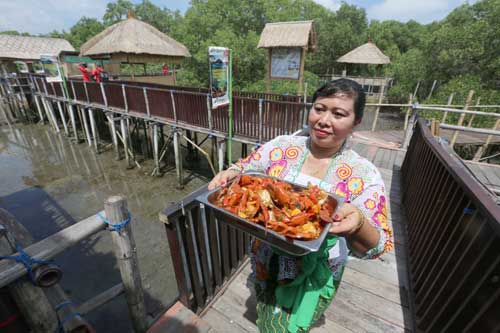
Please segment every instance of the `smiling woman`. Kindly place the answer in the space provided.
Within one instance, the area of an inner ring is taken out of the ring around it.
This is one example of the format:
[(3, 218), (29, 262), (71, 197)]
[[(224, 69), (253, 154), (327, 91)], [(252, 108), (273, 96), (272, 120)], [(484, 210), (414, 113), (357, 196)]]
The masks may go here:
[(349, 252), (361, 258), (375, 258), (392, 249), (392, 232), (389, 227), (384, 184), (380, 174), (374, 165), (348, 148), (347, 139), (357, 125), (361, 122), (365, 100), (364, 92), (358, 83), (345, 79), (340, 79), (326, 84), (318, 89), (313, 96), (313, 105), (309, 114), (310, 137), (280, 136), (260, 147), (249, 156), (217, 175), (209, 185), (209, 189), (225, 184), (230, 179), (247, 170), (258, 170), (281, 179), (302, 185), (313, 184), (328, 192), (345, 197), (345, 202), (332, 217), (328, 236), (318, 252), (299, 257), (289, 256), (258, 240), (252, 242), (250, 251), (257, 301), (257, 324), (261, 332), (307, 332), (329, 306), (339, 286)]

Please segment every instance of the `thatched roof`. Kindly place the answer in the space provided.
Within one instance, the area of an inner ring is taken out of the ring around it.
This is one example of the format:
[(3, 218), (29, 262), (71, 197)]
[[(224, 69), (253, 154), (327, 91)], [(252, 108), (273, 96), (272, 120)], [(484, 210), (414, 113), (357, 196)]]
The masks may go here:
[(40, 60), (40, 55), (58, 55), (60, 51), (74, 51), (74, 49), (68, 41), (58, 38), (32, 37), (9, 35), (0, 35), (0, 58), (8, 59), (31, 60)]
[(362, 45), (342, 56), (336, 62), (350, 63), (371, 64), (390, 64), (390, 58), (384, 54), (380, 50), (375, 44), (369, 41), (368, 43)]
[(80, 54), (84, 56), (97, 56), (111, 54), (135, 54), (172, 57), (189, 57), (190, 53), (186, 47), (172, 38), (161, 32), (152, 26), (135, 18), (131, 17), (109, 27), (83, 44), (80, 49)]
[(257, 48), (290, 47), (306, 47), (314, 50), (316, 47), (316, 36), (313, 25), (313, 21), (298, 21), (294, 22), (289, 22), (267, 23), (262, 33)]

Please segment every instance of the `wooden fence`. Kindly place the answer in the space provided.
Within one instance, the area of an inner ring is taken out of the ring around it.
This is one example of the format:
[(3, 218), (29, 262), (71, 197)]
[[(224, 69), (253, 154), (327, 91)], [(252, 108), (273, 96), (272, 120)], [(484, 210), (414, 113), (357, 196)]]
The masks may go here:
[(418, 331), (427, 332), (494, 332), (500, 329), (498, 318), (500, 304), (500, 210), (495, 199), (471, 177), (451, 150), (437, 142), (425, 125), (423, 120), (418, 120), (402, 168), (402, 178), (403, 202), (406, 210), (411, 283), (414, 296)]
[(179, 300), (194, 312), (199, 313), (203, 311), (218, 292), (223, 288), (245, 260), (247, 251), (250, 241), (250, 236), (242, 231), (234, 228), (216, 219), (211, 210), (194, 199), (200, 194), (206, 192), (206, 186), (184, 198), (181, 202), (171, 205), (160, 214), (160, 220), (165, 223), (172, 261), (179, 292)]

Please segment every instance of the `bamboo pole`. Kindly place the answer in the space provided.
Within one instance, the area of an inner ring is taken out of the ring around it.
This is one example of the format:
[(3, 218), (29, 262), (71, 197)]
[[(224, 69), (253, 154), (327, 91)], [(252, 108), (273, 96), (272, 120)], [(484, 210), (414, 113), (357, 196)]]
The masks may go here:
[[(410, 105), (407, 109), (405, 116), (404, 128), (405, 132), (407, 129), (409, 117), (411, 112), (412, 108)], [(413, 101), (413, 96), (414, 95), (410, 94), (408, 104), (411, 105), (412, 105)]]
[[(473, 161), (479, 161), (485, 152), (486, 152), (489, 145), (491, 141), (493, 136), (492, 135), (488, 135), (484, 144), (478, 148), (473, 158)], [(500, 119), (497, 119), (492, 129), (495, 131), (499, 128), (500, 124)]]
[(180, 144), (180, 137), (181, 135), (178, 129), (174, 129), (173, 137), (174, 145), (174, 152), (176, 168), (176, 172), (178, 181), (177, 189), (182, 189), (184, 186), (183, 176), (182, 155)]
[(39, 100), (37, 95), (33, 95), (34, 101), (35, 99), (35, 104), (39, 115), (40, 121), (38, 121), (42, 123), (43, 125), (44, 123), (44, 119), (40, 104)]
[[(136, 251), (136, 246), (129, 222), (121, 231), (112, 232), (111, 234), (114, 245), (114, 251), (117, 258), (129, 311), (134, 329), (136, 333), (146, 332), (147, 328), (146, 313), (145, 308), (143, 291)], [(105, 201), (104, 205), (106, 217), (111, 224), (118, 224), (125, 220), (130, 218), (126, 200), (120, 196), (112, 196)]]
[[(469, 121), (467, 127), (472, 127), (473, 119), (474, 121), (475, 116), (473, 113), (469, 119)], [(479, 106), (480, 104), (481, 97), (478, 97), (476, 103), (475, 107)]]
[(116, 126), (115, 122), (114, 113), (109, 113), (109, 111), (106, 115), (110, 128), (111, 135), (115, 153), (115, 160), (119, 160), (121, 159), (118, 142), (116, 131)]
[(66, 136), (69, 136), (69, 133), (67, 124), (66, 119), (64, 115), (64, 109), (63, 111), (61, 103), (59, 100), (57, 103), (58, 109), (64, 129)]
[[(372, 132), (375, 131), (380, 109), (380, 106), (377, 106), (377, 108), (375, 112), (374, 120), (373, 121), (371, 130)], [(384, 94), (385, 85), (386, 84), (382, 85), (380, 92), (378, 103), (381, 104)]]
[[(474, 92), (474, 90), (470, 90), (465, 103), (464, 110), (467, 110), (471, 102)], [(457, 139), (459, 132), (458, 130), (455, 130), (453, 134), (452, 138), (450, 142), (450, 147), (453, 149), (455, 143)], [(465, 118), (465, 113), (461, 113), (461, 114), (458, 121), (457, 126), (462, 126), (463, 122)]]
[(69, 103), (68, 102), (68, 106), (69, 114), (72, 126), (75, 143), (78, 143), (79, 141), (78, 133), (77, 129), (76, 122), (73, 105)]
[(158, 130), (158, 124), (154, 123), (153, 126), (153, 154), (155, 165), (155, 175), (160, 176), (160, 168), (159, 153), (159, 149)]
[(218, 156), (218, 164), (219, 172), (223, 171), (224, 167), (224, 152), (225, 140), (219, 140), (221, 141), (217, 142)]
[[(454, 96), (454, 93), (451, 93), (449, 97), (447, 102), (446, 107), (451, 107)], [(448, 112), (446, 111), (444, 111), (443, 117), (441, 123), (443, 123), (444, 125)]]
[(88, 145), (90, 147), (92, 146), (91, 135), (90, 136), (89, 126), (87, 122), (87, 118), (86, 114), (85, 109), (83, 106), (82, 108), (80, 108), (81, 115), (82, 117), (84, 130)]
[(126, 165), (126, 167), (129, 169), (133, 167), (130, 163), (129, 151), (128, 146), (128, 141), (127, 137), (128, 129), (126, 125), (126, 121), (123, 117), (120, 119), (121, 135), (121, 139), (122, 143), (124, 146)]
[(98, 141), (98, 134), (94, 116), (94, 113), (92, 108), (89, 108), (88, 110), (90, 123), (91, 127), (93, 141), (94, 143), (94, 147), (97, 154), (99, 154), (100, 153), (99, 148)]
[[(27, 279), (20, 279), (14, 283), (9, 283), (8, 288), (18, 307), (31, 330), (42, 333), (53, 332), (57, 326), (57, 317), (42, 289), (35, 286)], [(29, 244), (32, 240), (27, 230), (21, 225), (15, 221), (14, 217), (4, 210), (0, 208), (0, 255), (11, 255), (15, 253), (12, 248), (12, 244), (8, 241), (10, 231), (6, 228), (13, 230), (13, 226), (18, 230), (24, 231), (22, 237), (18, 240), (23, 247)]]

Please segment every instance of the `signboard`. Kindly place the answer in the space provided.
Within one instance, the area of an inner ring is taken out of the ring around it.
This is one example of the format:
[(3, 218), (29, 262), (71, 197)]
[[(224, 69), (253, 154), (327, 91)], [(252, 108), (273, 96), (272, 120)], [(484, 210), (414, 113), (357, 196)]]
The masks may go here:
[(47, 55), (41, 55), (40, 60), (42, 64), (44, 71), (44, 72), (47, 76), (46, 77), (46, 81), (49, 82), (62, 82), (62, 78), (61, 71), (57, 58), (57, 56)]
[(301, 58), (301, 48), (273, 48), (271, 51), (271, 78), (298, 79), (299, 79), (300, 68)]
[(34, 61), (32, 64), (32, 65), (34, 72), (40, 74), (45, 73), (43, 67), (43, 65), (38, 61)]
[(29, 69), (27, 64), (25, 62), (21, 61), (16, 61), (13, 63), (15, 63), (17, 70), (20, 73), (29, 73)]
[(221, 47), (209, 47), (210, 84), (210, 92), (212, 99), (212, 108), (214, 109), (229, 104), (229, 82), (230, 78), (229, 67), (229, 49)]

